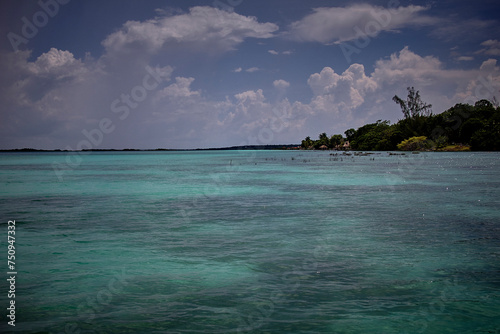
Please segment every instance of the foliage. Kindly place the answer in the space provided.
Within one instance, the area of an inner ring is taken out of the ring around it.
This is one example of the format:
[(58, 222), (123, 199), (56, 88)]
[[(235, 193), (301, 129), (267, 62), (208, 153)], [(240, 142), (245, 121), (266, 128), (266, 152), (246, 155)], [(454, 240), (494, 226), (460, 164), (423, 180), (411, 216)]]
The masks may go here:
[(356, 131), (346, 134), (350, 141), (351, 147), (355, 150), (391, 150), (399, 141), (399, 135), (396, 129), (390, 126), (388, 121), (384, 121), (378, 120), (376, 123), (368, 124), (360, 128)]
[(399, 144), (397, 146), (398, 149), (404, 151), (422, 151), (430, 148), (431, 145), (426, 136), (421, 136), (417, 137), (412, 137), (408, 139), (404, 140)]
[(343, 144), (344, 143), (344, 139), (343, 139), (342, 135), (338, 134), (334, 135), (330, 138), (330, 147), (333, 148), (337, 147)]
[(325, 133), (320, 133), (318, 140), (312, 140), (309, 136), (302, 140), (301, 145), (302, 149), (319, 149), (325, 145), (328, 149), (336, 149), (340, 148), (344, 143), (344, 138), (339, 134), (334, 135), (330, 137)]
[(364, 151), (377, 150), (394, 150), (398, 149), (405, 150), (444, 150), (448, 151), (469, 150), (494, 151), (500, 150), (500, 109), (494, 99), (494, 104), (487, 100), (477, 101), (473, 106), (468, 104), (458, 104), (440, 114), (431, 114), (431, 105), (423, 102), (418, 91), (409, 86), (407, 100), (405, 101), (396, 96), (392, 99), (401, 107), (404, 117), (395, 124), (390, 125), (389, 121), (378, 120), (374, 123), (364, 125), (356, 130), (352, 128), (345, 131), (345, 139), (340, 135), (334, 135), (329, 138), (326, 133), (320, 134), (319, 139), (314, 141), (308, 137), (301, 142), (304, 149), (318, 148), (324, 145), (331, 149), (342, 147), (344, 141), (349, 141), (351, 149)]
[(301, 147), (305, 149), (309, 149), (309, 148), (313, 147), (314, 144), (310, 137), (309, 136), (307, 137), (303, 140), (302, 139)]

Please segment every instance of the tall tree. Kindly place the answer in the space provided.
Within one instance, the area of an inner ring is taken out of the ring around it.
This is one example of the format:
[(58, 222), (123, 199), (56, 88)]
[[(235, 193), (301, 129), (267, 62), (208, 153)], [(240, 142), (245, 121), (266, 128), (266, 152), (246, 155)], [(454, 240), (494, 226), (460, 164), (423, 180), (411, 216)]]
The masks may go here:
[(396, 95), (393, 97), (393, 101), (400, 105), (402, 112), (406, 119), (415, 118), (422, 116), (428, 116), (432, 115), (432, 105), (430, 104), (424, 103), (421, 99), (419, 91), (415, 91), (415, 87), (407, 87), (408, 93), (406, 102)]
[(421, 99), (419, 91), (415, 91), (415, 87), (407, 87), (408, 94), (406, 102), (396, 95), (393, 97), (393, 101), (397, 103), (401, 108), (401, 110), (405, 118), (398, 123), (400, 127), (401, 131), (405, 138), (407, 138), (420, 135), (424, 130), (426, 121), (432, 114), (431, 105), (423, 102)]

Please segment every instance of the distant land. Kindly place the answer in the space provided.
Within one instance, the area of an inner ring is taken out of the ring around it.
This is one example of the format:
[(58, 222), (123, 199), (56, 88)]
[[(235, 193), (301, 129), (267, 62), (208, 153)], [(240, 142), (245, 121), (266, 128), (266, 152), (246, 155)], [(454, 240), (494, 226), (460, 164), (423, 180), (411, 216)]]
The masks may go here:
[(67, 150), (55, 149), (51, 150), (41, 149), (26, 148), (18, 149), (0, 149), (0, 152), (144, 152), (167, 151), (205, 151), (228, 150), (287, 150), (300, 149), (300, 144), (288, 144), (284, 145), (250, 145), (236, 146), (216, 148), (208, 148), (186, 149), (168, 149), (164, 148), (150, 149), (97, 149), (75, 150)]

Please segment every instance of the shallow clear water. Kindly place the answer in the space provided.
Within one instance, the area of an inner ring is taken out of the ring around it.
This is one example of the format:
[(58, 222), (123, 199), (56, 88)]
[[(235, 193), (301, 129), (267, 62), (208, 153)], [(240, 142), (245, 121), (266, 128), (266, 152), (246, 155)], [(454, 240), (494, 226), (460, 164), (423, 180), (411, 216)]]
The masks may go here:
[[(328, 152), (292, 151), (202, 151), (198, 152), (154, 152), (73, 154), (65, 153), (5, 153), (0, 155), (0, 208), (2, 229), (7, 236), (7, 221), (16, 219), (16, 328), (17, 332), (84, 333), (223, 333), (238, 332), (275, 333), (500, 333), (500, 153), (431, 153), (392, 155), (384, 152), (366, 156), (333, 156)], [(2, 280), (1, 307), (8, 306), (6, 280)], [(4, 316), (0, 331), (12, 330)], [(6, 236), (1, 246), (7, 253)]]

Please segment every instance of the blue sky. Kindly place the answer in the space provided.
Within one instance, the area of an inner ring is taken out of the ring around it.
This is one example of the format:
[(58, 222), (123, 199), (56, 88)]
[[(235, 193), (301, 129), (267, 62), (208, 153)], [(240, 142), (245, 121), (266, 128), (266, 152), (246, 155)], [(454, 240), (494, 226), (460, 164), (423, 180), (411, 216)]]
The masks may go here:
[(401, 118), (401, 112), (391, 99), (395, 94), (406, 97), (406, 87), (413, 86), (420, 91), (424, 101), (432, 104), (434, 113), (439, 113), (458, 103), (474, 103), (477, 99), (500, 97), (500, 23), (500, 7), (496, 1), (362, 1), (290, 0), (142, 1), (52, 0), (30, 1), (3, 0), (0, 4), (0, 65), (2, 75), (0, 79), (0, 148), (32, 147), (46, 149), (113, 148), (199, 148), (254, 144), (281, 144), (298, 143), (306, 136), (316, 137), (320, 133), (336, 134), (380, 119), (395, 122)]

